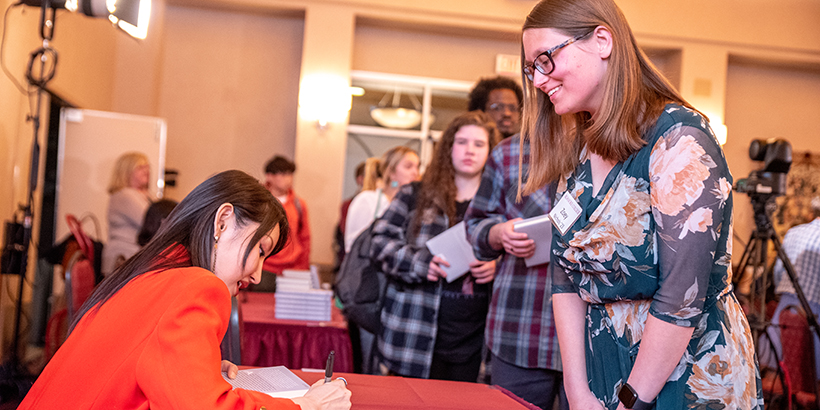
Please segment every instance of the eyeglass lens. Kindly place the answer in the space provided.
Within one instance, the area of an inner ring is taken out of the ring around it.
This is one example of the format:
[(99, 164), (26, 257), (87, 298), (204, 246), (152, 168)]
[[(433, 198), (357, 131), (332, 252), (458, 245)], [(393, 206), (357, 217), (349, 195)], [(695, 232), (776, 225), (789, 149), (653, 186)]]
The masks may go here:
[(494, 103), (490, 104), (488, 108), (490, 111), (499, 112), (503, 112), (507, 110), (514, 112), (518, 111), (519, 107), (520, 106), (513, 104)]

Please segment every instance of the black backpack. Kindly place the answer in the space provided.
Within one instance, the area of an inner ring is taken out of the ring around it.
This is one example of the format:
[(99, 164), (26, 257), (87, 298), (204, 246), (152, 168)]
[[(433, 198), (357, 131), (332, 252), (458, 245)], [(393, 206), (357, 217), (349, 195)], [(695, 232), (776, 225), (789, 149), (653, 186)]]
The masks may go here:
[(380, 316), (383, 303), (387, 279), (384, 273), (382, 273), (378, 263), (371, 260), (370, 253), (372, 238), (372, 232), (375, 221), (357, 237), (351, 247), (350, 251), (345, 255), (335, 279), (335, 285), (336, 293), (343, 305), (343, 310), (348, 320), (370, 333), (378, 334), (381, 326)]

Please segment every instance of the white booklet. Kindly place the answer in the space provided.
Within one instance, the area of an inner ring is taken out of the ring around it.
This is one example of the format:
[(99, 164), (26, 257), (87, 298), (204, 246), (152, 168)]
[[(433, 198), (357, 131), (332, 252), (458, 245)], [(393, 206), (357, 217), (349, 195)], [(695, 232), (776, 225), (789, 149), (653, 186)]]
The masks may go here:
[(224, 379), (235, 388), (258, 391), (278, 398), (293, 398), (303, 396), (308, 390), (310, 386), (300, 378), (284, 366), (271, 367), (240, 370), (235, 379), (228, 379), (226, 373), (221, 373)]
[(466, 232), (464, 222), (460, 222), (442, 233), (428, 240), (426, 244), (431, 253), (444, 259), (450, 264), (450, 267), (441, 266), (447, 275), (446, 278), (447, 282), (451, 282), (469, 272), (470, 267), (470, 263), (476, 260), (471, 246), (466, 237)]
[(526, 233), (530, 239), (534, 240), (535, 244), (535, 252), (533, 256), (525, 259), (526, 266), (529, 267), (547, 263), (550, 261), (551, 252), (550, 252), (552, 240), (552, 223), (548, 214), (530, 218), (518, 222), (514, 224), (514, 231)]

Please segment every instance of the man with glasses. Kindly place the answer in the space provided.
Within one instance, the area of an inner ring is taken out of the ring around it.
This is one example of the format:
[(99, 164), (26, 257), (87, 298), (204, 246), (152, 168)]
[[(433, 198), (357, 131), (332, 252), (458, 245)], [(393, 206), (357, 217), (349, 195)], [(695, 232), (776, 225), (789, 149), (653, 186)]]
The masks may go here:
[(524, 234), (515, 232), (512, 224), (523, 219), (544, 215), (551, 210), (548, 187), (544, 187), (519, 201), (515, 200), (518, 188), (519, 151), (523, 151), (522, 172), (526, 179), (530, 155), (529, 141), (520, 142), (519, 129), (521, 89), (513, 79), (499, 77), (480, 81), (470, 93), (470, 108), (485, 111), (497, 120), (499, 130), (507, 137), (495, 147), (486, 163), (479, 188), (469, 207), (464, 219), (476, 259), (485, 261), (499, 258), (485, 333), (485, 342), (491, 354), (489, 366), (490, 382), (510, 390), (518, 396), (544, 410), (552, 410), (556, 396), (560, 396), (558, 410), (570, 409), (563, 390), (562, 368), (551, 303), (551, 278), (547, 264), (527, 267), (524, 259), (531, 255), (537, 245)]
[(521, 112), (521, 103), (523, 99), (522, 88), (512, 79), (498, 76), (497, 77), (481, 79), (470, 92), (468, 110), (472, 111), (477, 110), (485, 112), (494, 120), (498, 129), (505, 139), (519, 132)]

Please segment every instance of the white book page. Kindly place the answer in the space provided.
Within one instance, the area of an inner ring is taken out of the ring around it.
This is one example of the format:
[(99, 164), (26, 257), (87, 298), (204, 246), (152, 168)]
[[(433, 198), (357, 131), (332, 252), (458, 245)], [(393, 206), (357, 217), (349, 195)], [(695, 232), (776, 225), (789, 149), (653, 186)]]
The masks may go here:
[(446, 278), (447, 282), (451, 282), (469, 272), (470, 267), (469, 264), (476, 260), (472, 248), (467, 240), (464, 222), (460, 222), (447, 230), (426, 242), (426, 245), (432, 254), (440, 257), (446, 260), (450, 264), (450, 268), (442, 265), (442, 268), (447, 274)]
[(274, 367), (240, 370), (235, 379), (228, 379), (226, 373), (221, 373), (224, 379), (235, 388), (258, 391), (269, 395), (273, 397), (284, 398), (302, 397), (309, 390), (309, 385), (284, 366), (276, 366)]

